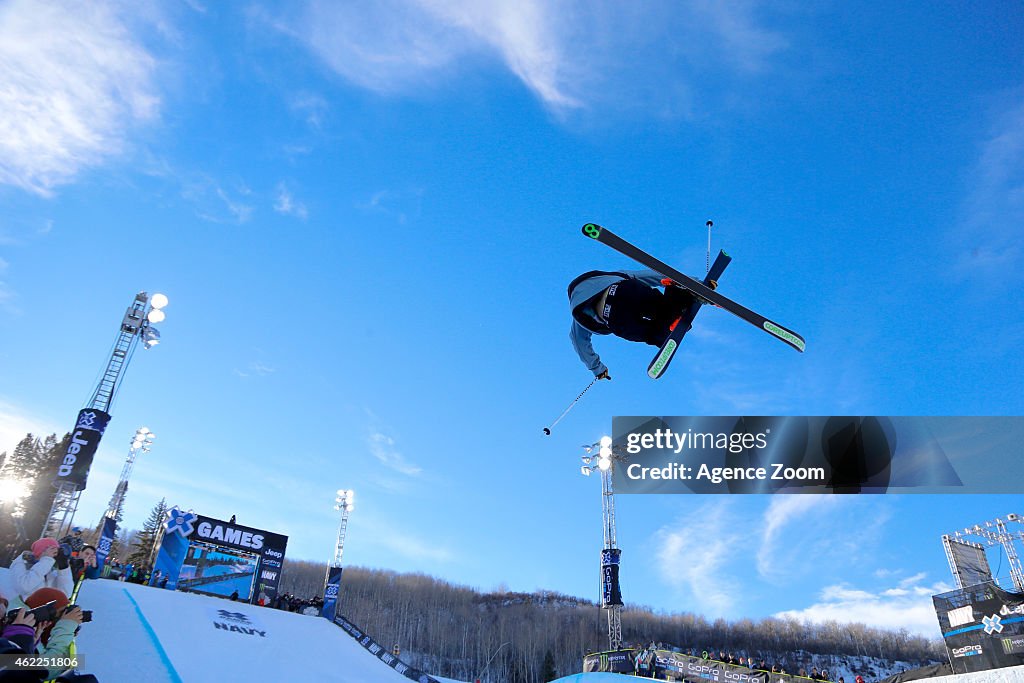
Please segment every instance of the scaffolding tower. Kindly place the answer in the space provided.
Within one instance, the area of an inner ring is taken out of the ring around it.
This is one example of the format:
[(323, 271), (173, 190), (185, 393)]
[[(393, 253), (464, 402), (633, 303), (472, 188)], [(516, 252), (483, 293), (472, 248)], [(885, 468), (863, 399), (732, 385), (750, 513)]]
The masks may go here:
[[(161, 294), (155, 294), (151, 297), (145, 292), (139, 292), (123, 316), (118, 335), (102, 376), (85, 409), (108, 413), (121, 382), (126, 368), (140, 339), (146, 349), (159, 343), (160, 335), (152, 323), (161, 321), (165, 317), (161, 309), (167, 304), (167, 298)], [(69, 533), (84, 485), (80, 487), (76, 482), (59, 479), (54, 484), (56, 488), (54, 499), (43, 530), (43, 536), (58, 539)]]
[[(950, 542), (954, 540), (979, 548), (986, 547), (1002, 546), (1008, 560), (1010, 575), (1016, 592), (1024, 594), (1024, 570), (1016, 550), (1015, 542), (1024, 542), (1024, 530), (1010, 530), (1006, 524), (1011, 523), (1024, 525), (1024, 518), (1014, 513), (1009, 513), (1005, 519), (998, 518), (942, 536), (943, 545), (950, 568), (959, 588), (964, 588), (959, 569), (955, 562)], [(973, 542), (972, 539), (981, 539)]]

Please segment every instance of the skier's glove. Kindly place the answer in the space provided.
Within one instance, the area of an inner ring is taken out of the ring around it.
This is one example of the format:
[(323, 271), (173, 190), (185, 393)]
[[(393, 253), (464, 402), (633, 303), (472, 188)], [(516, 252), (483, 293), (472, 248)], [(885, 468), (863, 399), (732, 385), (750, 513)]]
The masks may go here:
[(610, 375), (608, 370), (606, 368), (601, 374), (597, 375), (596, 379), (600, 380), (605, 379), (610, 380), (612, 379)]

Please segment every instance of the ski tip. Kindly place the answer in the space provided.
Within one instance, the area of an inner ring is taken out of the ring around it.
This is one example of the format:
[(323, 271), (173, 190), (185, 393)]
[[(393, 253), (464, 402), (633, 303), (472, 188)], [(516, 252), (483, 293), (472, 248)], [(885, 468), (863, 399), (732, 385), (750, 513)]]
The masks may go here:
[(603, 229), (601, 226), (594, 223), (586, 223), (582, 228), (583, 234), (593, 239), (598, 239)]
[(805, 348), (805, 340), (797, 334), (790, 331), (770, 321), (765, 321), (763, 325), (764, 329), (781, 340), (785, 342), (800, 352), (804, 352)]

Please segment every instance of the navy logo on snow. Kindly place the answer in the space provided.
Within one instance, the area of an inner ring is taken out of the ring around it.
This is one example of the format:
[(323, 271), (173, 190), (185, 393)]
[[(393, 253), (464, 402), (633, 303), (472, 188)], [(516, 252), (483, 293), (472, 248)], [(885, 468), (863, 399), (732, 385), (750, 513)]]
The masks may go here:
[(983, 618), (982, 621), (984, 625), (984, 630), (986, 634), (990, 635), (993, 633), (1000, 633), (1004, 628), (1001, 622), (1001, 617), (997, 614)]
[(216, 612), (220, 618), (241, 623), (250, 623), (250, 621), (245, 614), (221, 609)]

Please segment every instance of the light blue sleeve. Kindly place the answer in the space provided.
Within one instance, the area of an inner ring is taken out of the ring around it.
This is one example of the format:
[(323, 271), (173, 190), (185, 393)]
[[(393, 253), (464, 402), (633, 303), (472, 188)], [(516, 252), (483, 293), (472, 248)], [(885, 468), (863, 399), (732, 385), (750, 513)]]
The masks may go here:
[(598, 355), (594, 350), (591, 343), (592, 333), (574, 320), (570, 332), (570, 336), (573, 346), (581, 360), (594, 375), (596, 377), (607, 371), (607, 367), (602, 363)]

